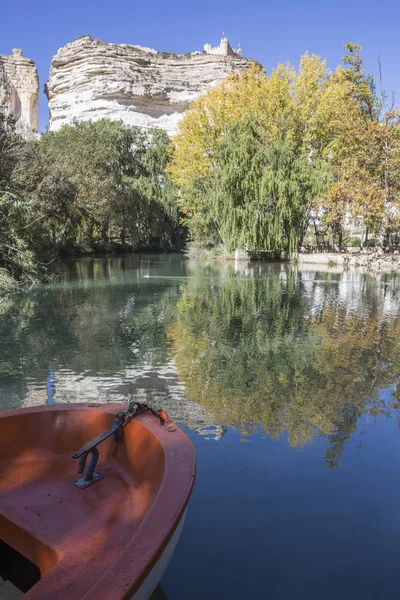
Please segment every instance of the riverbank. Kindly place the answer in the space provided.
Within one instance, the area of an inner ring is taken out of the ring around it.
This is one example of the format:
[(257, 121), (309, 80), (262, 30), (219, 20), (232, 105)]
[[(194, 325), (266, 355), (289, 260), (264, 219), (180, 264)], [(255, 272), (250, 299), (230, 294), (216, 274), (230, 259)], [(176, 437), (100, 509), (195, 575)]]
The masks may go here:
[(344, 269), (361, 268), (362, 270), (378, 272), (383, 271), (395, 271), (400, 270), (400, 253), (384, 253), (378, 250), (369, 250), (349, 249), (345, 252), (329, 253), (325, 252), (317, 253), (292, 253), (289, 258), (291, 262), (303, 265), (312, 264), (330, 268), (333, 267), (341, 267)]
[(236, 263), (257, 262), (288, 262), (301, 265), (318, 265), (325, 268), (339, 267), (343, 270), (350, 269), (360, 269), (364, 272), (396, 271), (400, 270), (400, 253), (386, 253), (377, 249), (346, 248), (341, 252), (315, 252), (275, 253), (266, 251), (252, 252), (237, 249), (232, 253), (228, 253), (221, 247), (207, 249), (193, 248), (189, 247), (185, 253), (187, 257), (191, 259), (214, 260), (231, 260)]

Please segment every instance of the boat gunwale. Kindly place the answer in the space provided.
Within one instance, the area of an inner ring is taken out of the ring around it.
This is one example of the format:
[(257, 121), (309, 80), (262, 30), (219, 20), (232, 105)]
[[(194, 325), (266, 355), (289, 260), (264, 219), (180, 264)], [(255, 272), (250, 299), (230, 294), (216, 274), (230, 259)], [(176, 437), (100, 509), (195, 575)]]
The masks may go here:
[[(192, 443), (186, 434), (179, 427), (173, 433), (163, 426), (147, 410), (133, 418), (158, 439), (164, 454), (165, 462), (163, 476), (156, 494), (141, 523), (121, 552), (92, 586), (83, 593), (82, 600), (99, 600), (103, 598), (110, 600), (128, 600), (136, 593), (159, 559), (167, 546), (184, 514), (193, 488), (196, 470), (195, 452)], [(101, 412), (113, 415), (127, 407), (120, 404), (84, 403), (68, 404), (44, 405), (0, 412), (0, 419), (44, 412), (59, 412), (80, 411)], [(36, 598), (35, 589), (45, 591), (45, 577), (23, 597)], [(56, 566), (48, 574), (57, 570)], [(175, 467), (179, 463), (179, 472)]]

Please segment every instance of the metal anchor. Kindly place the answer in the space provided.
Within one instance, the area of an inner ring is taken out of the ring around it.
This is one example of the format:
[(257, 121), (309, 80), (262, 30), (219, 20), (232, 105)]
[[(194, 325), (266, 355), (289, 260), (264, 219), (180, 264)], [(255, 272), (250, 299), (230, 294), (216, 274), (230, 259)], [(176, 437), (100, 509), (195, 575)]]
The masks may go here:
[(133, 417), (144, 410), (148, 410), (156, 417), (160, 420), (160, 424), (164, 425), (165, 421), (162, 415), (161, 415), (146, 405), (132, 401), (129, 405), (127, 412), (120, 411), (116, 416), (111, 427), (87, 443), (71, 456), (75, 459), (79, 459), (78, 473), (80, 474), (84, 471), (88, 455), (91, 453), (92, 455), (86, 475), (72, 482), (74, 485), (82, 489), (86, 488), (100, 480), (104, 477), (95, 471), (95, 469), (99, 456), (97, 445), (112, 436), (115, 442), (121, 441), (123, 428), (130, 423)]
[(104, 477), (99, 473), (95, 472), (95, 468), (99, 457), (99, 452), (97, 448), (93, 447), (81, 455), (79, 461), (78, 473), (80, 474), (84, 472), (88, 455), (92, 453), (92, 456), (87, 470), (86, 475), (74, 481), (74, 485), (82, 489), (88, 487)]

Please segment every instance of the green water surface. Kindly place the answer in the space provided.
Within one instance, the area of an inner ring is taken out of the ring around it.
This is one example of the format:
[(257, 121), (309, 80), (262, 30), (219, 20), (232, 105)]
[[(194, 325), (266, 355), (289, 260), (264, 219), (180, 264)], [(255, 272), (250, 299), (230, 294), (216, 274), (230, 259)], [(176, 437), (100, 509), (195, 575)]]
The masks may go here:
[(178, 255), (87, 258), (66, 263), (64, 282), (24, 290), (0, 299), (0, 410), (54, 402), (129, 401), (133, 396), (165, 410), (185, 428), (195, 445), (198, 459), (198, 475), (182, 540), (155, 596), (172, 600), (238, 598), (303, 599), (391, 598), (399, 593), (400, 585), (400, 277), (395, 274), (374, 275), (312, 267), (301, 269), (282, 264), (242, 263), (211, 264), (191, 262)]

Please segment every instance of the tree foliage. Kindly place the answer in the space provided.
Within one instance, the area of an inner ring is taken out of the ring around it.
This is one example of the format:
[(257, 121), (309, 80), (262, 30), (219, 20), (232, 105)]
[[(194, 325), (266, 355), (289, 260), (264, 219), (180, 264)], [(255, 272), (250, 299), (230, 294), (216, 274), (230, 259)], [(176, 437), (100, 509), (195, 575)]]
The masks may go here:
[[(385, 110), (383, 93), (378, 99), (372, 78), (365, 73), (359, 44), (347, 43), (343, 65), (332, 72), (327, 69), (326, 61), (315, 55), (302, 55), (298, 72), (287, 64), (278, 66), (268, 76), (259, 65), (253, 64), (245, 73), (233, 75), (193, 103), (180, 125), (180, 130), (174, 141), (172, 162), (169, 171), (180, 190), (179, 203), (186, 219), (193, 240), (223, 240), (228, 249), (237, 244), (252, 250), (294, 248), (293, 240), (302, 240), (299, 215), (285, 222), (284, 214), (293, 216), (293, 198), (289, 192), (293, 185), (295, 174), (298, 179), (295, 188), (303, 188), (304, 179), (314, 182), (302, 196), (301, 205), (306, 205), (305, 214), (312, 215), (315, 223), (330, 227), (335, 232), (342, 230), (345, 221), (363, 219), (368, 227), (380, 230), (382, 245), (389, 230), (398, 223), (400, 212), (400, 185), (399, 176), (400, 142), (399, 113), (393, 106)], [(267, 155), (279, 148), (290, 148), (292, 163), (302, 167), (285, 174), (286, 183), (281, 186), (280, 202), (271, 205), (272, 214), (262, 222), (258, 210), (265, 173), (262, 167)], [(240, 137), (237, 132), (251, 118), (257, 133), (257, 146), (249, 144), (249, 135)], [(236, 230), (236, 236), (226, 236), (220, 216), (222, 207), (222, 213), (230, 214), (230, 231)], [(254, 219), (238, 218), (238, 210), (231, 210), (233, 206), (237, 207), (239, 195), (242, 214), (254, 214)], [(237, 149), (226, 149), (235, 134)], [(271, 236), (271, 219), (274, 223), (275, 236)], [(288, 244), (287, 227), (293, 230)], [(216, 185), (222, 178), (227, 185)], [(231, 185), (240, 179), (242, 184)]]
[(340, 246), (346, 222), (359, 222), (375, 233), (379, 244), (387, 248), (400, 229), (400, 113), (394, 105), (388, 106), (385, 94), (376, 92), (374, 81), (365, 71), (359, 45), (348, 42), (342, 65), (332, 72), (318, 55), (303, 54), (297, 70), (288, 64), (280, 64), (268, 74), (257, 62), (240, 74), (234, 73), (192, 103), (181, 122), (179, 131), (172, 144), (164, 131), (147, 132), (109, 121), (75, 123), (30, 142), (24, 142), (15, 135), (12, 122), (0, 114), (0, 266), (3, 286), (17, 280), (36, 280), (41, 262), (61, 254), (101, 251), (113, 248), (170, 247), (182, 236), (182, 224), (186, 225), (191, 239), (202, 244), (223, 244), (228, 251), (238, 248), (250, 250), (292, 251), (299, 247), (309, 226), (331, 231), (334, 239)]
[(31, 145), (32, 160), (25, 174), (25, 185), (35, 197), (42, 213), (46, 216), (44, 223), (48, 244), (66, 248), (92, 249), (113, 239), (124, 243), (128, 241), (133, 247), (148, 244), (157, 239), (160, 243), (169, 239), (176, 224), (177, 214), (173, 203), (174, 191), (164, 171), (168, 158), (167, 152), (168, 138), (164, 132), (151, 132), (148, 136), (138, 128), (129, 128), (120, 123), (108, 121), (75, 123), (56, 132), (50, 132)]
[(16, 137), (8, 120), (0, 120), (0, 171), (1, 265), (4, 283), (6, 272), (9, 285), (15, 279), (32, 279), (40, 260), (47, 260), (59, 254), (109, 250), (113, 248), (162, 247), (170, 247), (178, 227), (178, 212), (175, 199), (175, 188), (165, 170), (169, 159), (168, 149), (169, 139), (164, 131), (144, 132), (138, 128), (129, 128), (120, 123), (105, 121), (78, 123), (64, 127), (59, 132), (48, 132), (39, 139), (31, 142), (24, 142)]
[(256, 118), (252, 116), (236, 122), (226, 128), (216, 150), (208, 181), (191, 196), (195, 209), (194, 214), (202, 227), (200, 233), (203, 238), (206, 234), (204, 224), (208, 226), (209, 236), (218, 236), (229, 252), (236, 248), (263, 249), (294, 251), (302, 239), (309, 223), (311, 203), (316, 194), (322, 193), (324, 185), (324, 164), (321, 160), (309, 161), (305, 155), (297, 152), (293, 141), (266, 142), (265, 138)]
[(18, 172), (24, 146), (22, 142), (15, 133), (13, 121), (0, 112), (0, 289), (10, 289), (18, 281), (35, 281), (38, 274), (38, 269), (33, 253), (29, 247), (29, 227), (34, 214), (34, 205), (30, 198), (25, 194), (19, 183)]

